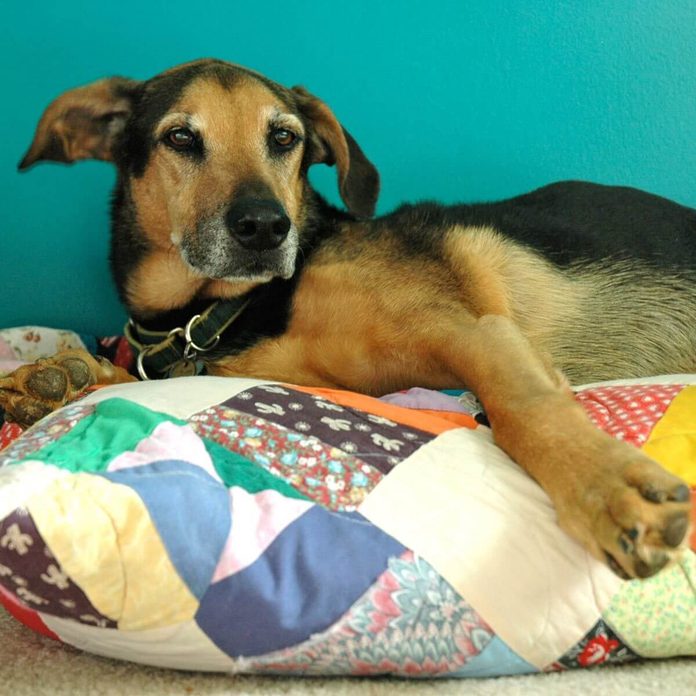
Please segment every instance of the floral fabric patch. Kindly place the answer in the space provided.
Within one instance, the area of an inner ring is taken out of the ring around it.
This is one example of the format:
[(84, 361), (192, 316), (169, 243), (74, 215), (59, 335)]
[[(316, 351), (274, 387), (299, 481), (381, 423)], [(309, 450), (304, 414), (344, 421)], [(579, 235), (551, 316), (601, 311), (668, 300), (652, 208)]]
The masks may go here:
[(485, 622), (428, 563), (408, 550), (399, 557), (390, 559), (388, 568), (377, 581), (331, 629), (296, 647), (286, 649), (253, 661), (253, 670), (266, 673), (334, 674), (375, 675), (386, 673), (405, 676), (433, 676), (455, 671), (479, 654), (494, 637), (492, 630)]
[(431, 434), (395, 422), (388, 418), (340, 405), (320, 396), (294, 390), (288, 387), (276, 385), (265, 385), (241, 392), (224, 404), (243, 412), (259, 416), (294, 431), (313, 437), (360, 459), (383, 473), (388, 473), (393, 467), (432, 439)]
[(608, 608), (603, 614), (605, 621), (617, 630), (640, 656), (654, 658), (678, 655), (693, 655), (696, 644), (696, 601), (694, 595), (696, 584), (696, 554), (686, 551), (679, 561), (650, 578), (625, 583), (619, 593), (614, 596)]
[(640, 659), (639, 655), (629, 648), (613, 630), (601, 618), (582, 640), (562, 656), (559, 660), (549, 667), (546, 671), (559, 670), (581, 667), (586, 668), (603, 664), (628, 662)]
[(94, 406), (77, 404), (66, 407), (54, 414), (49, 416), (26, 431), (20, 439), (13, 442), (0, 452), (0, 466), (20, 461), (31, 456), (50, 443), (58, 440), (64, 435), (68, 433), (84, 418), (94, 412)]
[(199, 436), (218, 443), (228, 450), (237, 453), (288, 483), (308, 498), (332, 510), (354, 511), (360, 505), (367, 495), (382, 478), (382, 473), (362, 460), (306, 434), (291, 431), (284, 427), (252, 415), (221, 406), (214, 406), (194, 415), (188, 420)]

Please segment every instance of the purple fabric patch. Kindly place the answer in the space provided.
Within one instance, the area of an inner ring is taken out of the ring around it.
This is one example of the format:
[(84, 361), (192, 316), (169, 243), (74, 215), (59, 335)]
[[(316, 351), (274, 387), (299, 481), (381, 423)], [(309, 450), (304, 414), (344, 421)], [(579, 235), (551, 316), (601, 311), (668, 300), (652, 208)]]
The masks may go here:
[(89, 625), (116, 629), (117, 623), (99, 613), (81, 589), (69, 578), (44, 542), (26, 508), (19, 508), (0, 522), (0, 584), (32, 610), (74, 620)]
[(390, 558), (402, 555), (406, 549), (400, 543), (357, 513), (342, 514), (330, 512), (314, 505), (287, 526), (252, 564), (210, 586), (203, 598), (195, 618), (198, 625), (221, 650), (233, 657), (262, 655), (298, 644), (335, 623), (374, 583), (388, 566)]
[(264, 385), (242, 392), (223, 403), (228, 407), (266, 419), (294, 431), (317, 439), (360, 459), (386, 474), (396, 465), (433, 439), (433, 434), (397, 423), (387, 418), (337, 404), (320, 396), (294, 390), (286, 386)]
[(380, 401), (405, 408), (434, 410), (464, 413), (469, 413), (469, 409), (465, 408), (455, 397), (436, 391), (417, 387), (403, 391), (390, 394), (380, 397)]

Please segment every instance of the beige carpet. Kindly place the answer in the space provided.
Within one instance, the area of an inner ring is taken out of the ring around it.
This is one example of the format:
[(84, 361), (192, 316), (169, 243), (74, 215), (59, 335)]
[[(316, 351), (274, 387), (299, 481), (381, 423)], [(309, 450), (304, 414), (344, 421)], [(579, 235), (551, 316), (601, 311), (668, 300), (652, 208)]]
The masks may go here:
[(186, 673), (151, 668), (94, 657), (35, 634), (12, 619), (0, 607), (0, 696), (41, 696), (45, 694), (81, 694), (138, 696), (187, 694), (200, 695), (287, 694), (300, 696), (315, 694), (361, 694), (379, 696), (397, 693), (416, 694), (483, 696), (519, 695), (526, 696), (593, 694), (600, 696), (682, 696), (696, 695), (696, 660), (684, 659), (552, 674), (494, 679), (407, 681), (388, 679), (308, 679), (249, 677)]

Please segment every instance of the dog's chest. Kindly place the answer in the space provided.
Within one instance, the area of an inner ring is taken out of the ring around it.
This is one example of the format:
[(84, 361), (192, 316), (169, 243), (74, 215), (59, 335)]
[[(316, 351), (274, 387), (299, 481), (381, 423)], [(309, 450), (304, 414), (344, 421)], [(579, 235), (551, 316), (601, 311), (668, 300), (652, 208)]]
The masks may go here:
[[(432, 333), (424, 321), (420, 306), (430, 304), (428, 287), (415, 287), (405, 282), (402, 274), (386, 272), (382, 264), (362, 264), (331, 263), (313, 266), (305, 272), (296, 289), (286, 330), (280, 336), (264, 339), (237, 355), (220, 359), (208, 369), (212, 374), (243, 375), (309, 385), (343, 387), (376, 394), (416, 384), (444, 387), (452, 385), (453, 379), (432, 356)], [(385, 271), (377, 281), (375, 274), (377, 270)]]

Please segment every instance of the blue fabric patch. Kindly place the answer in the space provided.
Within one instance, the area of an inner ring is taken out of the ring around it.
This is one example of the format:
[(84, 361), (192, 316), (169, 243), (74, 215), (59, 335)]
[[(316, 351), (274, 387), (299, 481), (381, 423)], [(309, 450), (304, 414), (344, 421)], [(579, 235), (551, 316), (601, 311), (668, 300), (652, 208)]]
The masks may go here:
[(99, 474), (113, 482), (131, 487), (144, 502), (174, 566), (182, 579), (196, 598), (200, 599), (208, 588), (231, 527), (230, 503), (227, 489), (201, 468), (186, 461), (168, 460), (111, 472), (103, 472)]
[(455, 672), (449, 673), (446, 677), (468, 677), (472, 678), (485, 677), (492, 677), (504, 675), (518, 675), (536, 673), (540, 671), (511, 650), (499, 637), (495, 636), (478, 655), (467, 662), (465, 666)]
[(231, 656), (257, 656), (300, 643), (331, 626), (353, 605), (387, 568), (389, 558), (401, 555), (406, 550), (401, 544), (358, 514), (338, 515), (319, 507), (313, 507), (283, 530), (273, 542), (253, 564), (211, 586), (201, 601), (196, 620), (200, 627), (220, 649)]

